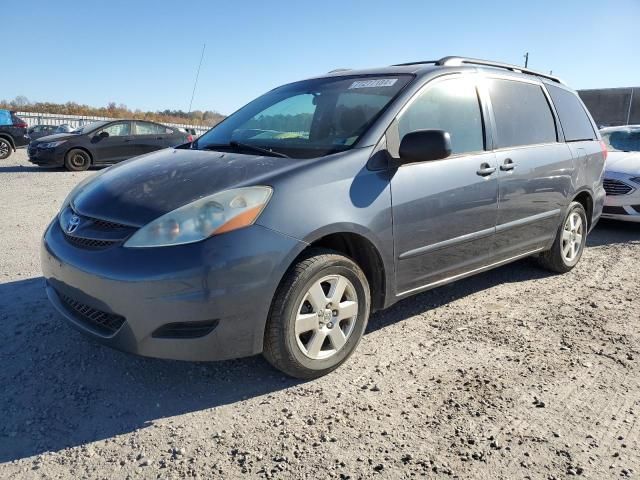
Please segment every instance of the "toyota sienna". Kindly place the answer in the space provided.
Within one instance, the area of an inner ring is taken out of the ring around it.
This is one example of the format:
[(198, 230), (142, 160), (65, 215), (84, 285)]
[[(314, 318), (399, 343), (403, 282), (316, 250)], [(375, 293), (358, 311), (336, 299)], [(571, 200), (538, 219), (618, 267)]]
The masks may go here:
[(42, 261), (47, 293), (54, 306), (73, 326), (109, 346), (146, 356), (196, 361), (225, 359), (263, 353), (269, 362), (291, 376), (315, 378), (337, 368), (353, 353), (365, 330), (370, 314), (409, 296), (525, 257), (535, 256), (543, 267), (561, 273), (571, 270), (581, 258), (587, 235), (601, 215), (604, 200), (603, 175), (606, 152), (595, 125), (578, 96), (557, 78), (512, 65), (460, 57), (446, 58), (368, 70), (342, 70), (276, 88), (240, 109), (194, 142), (138, 157), (103, 170), (82, 182), (70, 193), (43, 236)]

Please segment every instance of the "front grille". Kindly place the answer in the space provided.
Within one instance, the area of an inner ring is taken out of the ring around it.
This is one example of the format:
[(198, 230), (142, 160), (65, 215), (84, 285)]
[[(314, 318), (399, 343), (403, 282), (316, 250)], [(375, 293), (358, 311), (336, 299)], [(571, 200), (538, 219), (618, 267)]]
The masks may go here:
[(67, 309), (76, 319), (104, 335), (113, 335), (121, 328), (125, 321), (125, 318), (121, 316), (104, 312), (86, 305), (58, 292), (58, 296), (62, 303)]
[[(59, 224), (66, 240), (75, 247), (84, 249), (97, 250), (103, 249), (122, 244), (137, 228), (103, 219), (84, 216), (76, 212), (72, 207), (69, 207), (60, 213)], [(75, 224), (71, 225), (74, 220)]]
[(91, 218), (94, 227), (104, 230), (116, 230), (127, 229), (132, 228), (128, 226), (100, 219)]
[(77, 237), (72, 236), (65, 233), (65, 237), (69, 243), (79, 248), (90, 249), (96, 250), (103, 249), (116, 245), (119, 241), (114, 241), (100, 240)]
[(621, 181), (612, 179), (604, 179), (604, 187), (606, 194), (611, 196), (622, 195), (628, 194), (634, 190), (632, 187)]

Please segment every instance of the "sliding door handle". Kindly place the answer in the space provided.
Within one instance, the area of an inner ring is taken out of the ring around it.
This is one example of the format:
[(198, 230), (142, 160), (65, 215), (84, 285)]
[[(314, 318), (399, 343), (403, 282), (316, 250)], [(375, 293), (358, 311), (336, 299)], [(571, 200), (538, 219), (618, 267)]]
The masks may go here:
[(509, 158), (505, 159), (503, 164), (499, 167), (503, 171), (509, 171), (514, 170), (516, 166), (515, 162), (513, 162), (513, 160)]
[(476, 173), (480, 176), (486, 176), (490, 175), (496, 171), (496, 167), (492, 167), (487, 163), (482, 163)]

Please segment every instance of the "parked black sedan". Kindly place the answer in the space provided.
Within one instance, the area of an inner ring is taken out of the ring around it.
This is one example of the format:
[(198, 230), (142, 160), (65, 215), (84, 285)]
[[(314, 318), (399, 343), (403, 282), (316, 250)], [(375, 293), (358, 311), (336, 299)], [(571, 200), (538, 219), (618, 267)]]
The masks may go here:
[(46, 136), (56, 133), (57, 125), (36, 125), (28, 128), (28, 135), (32, 141), (40, 138)]
[(147, 121), (133, 120), (118, 120), (114, 121), (101, 121), (88, 124), (71, 132), (46, 136), (31, 142), (28, 149), (29, 161), (37, 165), (48, 166), (63, 166), (72, 171), (86, 170), (91, 166), (105, 165), (119, 162), (135, 156), (192, 141), (189, 135), (175, 128)]

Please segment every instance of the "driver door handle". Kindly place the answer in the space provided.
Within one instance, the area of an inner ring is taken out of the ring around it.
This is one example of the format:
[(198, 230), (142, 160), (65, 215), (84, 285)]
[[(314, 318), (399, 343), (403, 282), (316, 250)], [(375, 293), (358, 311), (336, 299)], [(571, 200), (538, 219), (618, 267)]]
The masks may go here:
[(514, 170), (516, 166), (515, 162), (513, 162), (513, 160), (509, 158), (505, 159), (503, 164), (499, 167), (503, 171), (509, 171)]
[(496, 171), (496, 167), (492, 167), (487, 163), (482, 163), (476, 173), (480, 176), (486, 176), (490, 175)]

